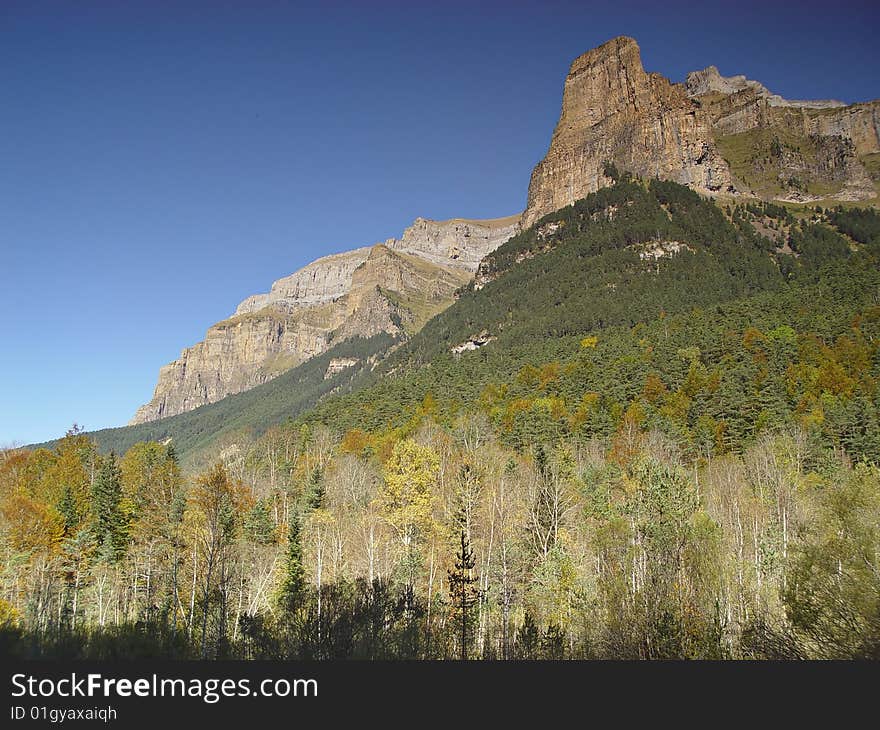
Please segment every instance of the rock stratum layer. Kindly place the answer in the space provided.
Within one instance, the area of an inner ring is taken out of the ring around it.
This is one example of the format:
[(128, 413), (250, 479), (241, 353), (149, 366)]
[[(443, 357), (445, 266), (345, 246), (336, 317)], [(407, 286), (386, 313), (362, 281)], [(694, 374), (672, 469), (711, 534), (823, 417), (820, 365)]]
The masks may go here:
[(253, 295), (240, 303), (233, 316), (210, 327), (203, 341), (183, 351), (178, 359), (161, 368), (152, 400), (139, 409), (130, 423), (150, 421), (184, 412), (261, 384), (352, 336), (368, 337), (383, 332), (394, 334), (410, 334), (453, 301), (455, 291), (470, 280), (481, 259), (518, 231), (519, 215), (508, 218), (484, 221), (457, 219), (439, 222), (420, 218), (398, 239), (321, 258), (274, 283), (268, 293)]
[(607, 162), (636, 175), (674, 180), (707, 194), (743, 195), (785, 200), (837, 199), (864, 200), (876, 197), (876, 171), (880, 149), (880, 101), (849, 105), (834, 101), (791, 101), (771, 93), (766, 87), (743, 76), (723, 77), (714, 66), (688, 75), (685, 84), (675, 84), (658, 74), (645, 72), (636, 40), (620, 36), (574, 60), (565, 81), (561, 114), (545, 158), (533, 169), (522, 227), (612, 182), (605, 172)]

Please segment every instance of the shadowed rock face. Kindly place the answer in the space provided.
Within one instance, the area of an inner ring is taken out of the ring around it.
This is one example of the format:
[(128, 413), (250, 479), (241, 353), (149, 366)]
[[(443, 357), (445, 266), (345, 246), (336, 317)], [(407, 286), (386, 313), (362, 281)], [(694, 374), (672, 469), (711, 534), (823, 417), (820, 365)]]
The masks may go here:
[(399, 239), (324, 257), (275, 282), (269, 292), (248, 297), (237, 308), (233, 316), (210, 327), (203, 341), (183, 351), (178, 359), (161, 368), (152, 400), (137, 411), (131, 424), (150, 421), (184, 412), (261, 384), (353, 335), (367, 337), (380, 333), (411, 333), (453, 301), (455, 291), (470, 280), (480, 260), (518, 231), (518, 217), (480, 222), (460, 219), (440, 222), (419, 218)]
[(671, 83), (660, 75), (646, 73), (641, 62), (639, 47), (633, 38), (619, 37), (581, 56), (572, 63), (565, 82), (561, 114), (546, 156), (534, 169), (528, 191), (528, 201), (522, 224), (527, 227), (546, 214), (570, 204), (612, 182), (604, 174), (604, 163), (608, 161), (638, 175), (671, 179), (705, 192), (730, 190), (731, 182), (728, 167), (717, 151), (709, 125), (682, 87)]

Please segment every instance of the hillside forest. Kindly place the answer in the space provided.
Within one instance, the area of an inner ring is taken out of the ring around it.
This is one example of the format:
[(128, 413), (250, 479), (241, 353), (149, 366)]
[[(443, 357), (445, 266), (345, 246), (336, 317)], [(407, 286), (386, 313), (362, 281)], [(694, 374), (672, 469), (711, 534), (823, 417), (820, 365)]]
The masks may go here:
[[(869, 209), (708, 200), (675, 183), (637, 179), (609, 168), (617, 183), (546, 217), (490, 254), (453, 304), (404, 342), (354, 343), (376, 355), (367, 367), (331, 388), (305, 370), (283, 386), (215, 408), (210, 422), (188, 413), (185, 440), (159, 421), (143, 441), (122, 429), (89, 434), (75, 427), (55, 443), (0, 452), (0, 652), (18, 657), (322, 659), (880, 659), (880, 215)], [(457, 354), (452, 347), (479, 337), (482, 346)], [(236, 426), (216, 433), (203, 424), (231, 420)]]

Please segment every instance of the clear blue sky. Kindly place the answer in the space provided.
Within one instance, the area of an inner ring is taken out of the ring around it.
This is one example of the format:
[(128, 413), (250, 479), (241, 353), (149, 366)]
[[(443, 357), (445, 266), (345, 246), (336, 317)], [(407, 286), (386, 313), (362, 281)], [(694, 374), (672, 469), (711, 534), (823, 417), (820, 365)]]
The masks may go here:
[(880, 96), (877, 3), (780, 3), (774, 8), (733, 3), (445, 2), (212, 2), (50, 2), (1, 0), (0, 5), (0, 300), (4, 322), (0, 348), (0, 446), (58, 437), (75, 421), (90, 429), (123, 424), (151, 394), (159, 367), (202, 338), (207, 326), (229, 315), (240, 300), (320, 255), (394, 237), (416, 217), (497, 217), (522, 210), (530, 171), (545, 151), (559, 111), (563, 77), (572, 58), (618, 34), (638, 39), (646, 68), (682, 81), (686, 72), (715, 63), (724, 74), (744, 73), (787, 97), (866, 100)]

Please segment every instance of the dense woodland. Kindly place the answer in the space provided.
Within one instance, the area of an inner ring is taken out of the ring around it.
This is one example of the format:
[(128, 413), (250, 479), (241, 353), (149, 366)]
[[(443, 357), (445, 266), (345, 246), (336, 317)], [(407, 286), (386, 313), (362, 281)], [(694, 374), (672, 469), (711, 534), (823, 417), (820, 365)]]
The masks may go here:
[[(317, 658), (711, 658), (880, 658), (880, 216), (871, 210), (788, 208), (761, 203), (717, 205), (678, 185), (622, 177), (618, 183), (542, 220), (498, 249), (454, 304), (377, 364), (328, 389), (305, 370), (297, 377), (315, 387), (286, 411), (272, 414), (257, 398), (234, 414), (236, 427), (214, 441), (129, 441), (117, 456), (100, 437), (73, 430), (48, 448), (16, 449), (0, 453), (1, 650), (19, 656)], [(475, 351), (455, 356), (450, 348), (485, 330), (492, 339)], [(183, 470), (176, 451), (197, 443), (201, 467)], [(362, 352), (385, 352), (391, 343), (359, 343)]]

